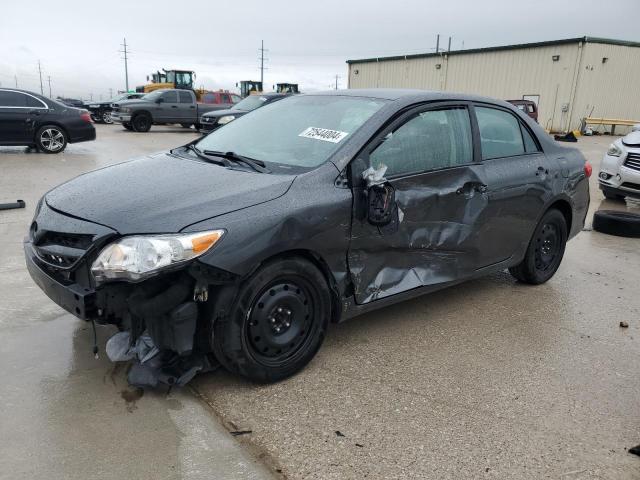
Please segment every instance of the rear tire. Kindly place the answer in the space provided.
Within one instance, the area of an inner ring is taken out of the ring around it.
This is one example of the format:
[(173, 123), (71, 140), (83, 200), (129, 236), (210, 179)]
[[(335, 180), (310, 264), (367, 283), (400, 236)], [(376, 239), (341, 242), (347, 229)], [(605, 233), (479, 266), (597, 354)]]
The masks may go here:
[(152, 123), (151, 117), (147, 114), (143, 113), (139, 113), (132, 118), (131, 124), (134, 131), (142, 133), (147, 132), (150, 130)]
[(561, 212), (555, 209), (551, 209), (545, 213), (535, 230), (526, 252), (525, 257), (519, 265), (509, 268), (511, 275), (521, 282), (536, 285), (544, 283), (552, 277), (559, 267), (564, 254), (568, 233), (566, 221)]
[(318, 268), (308, 261), (300, 258), (286, 258), (266, 263), (246, 281), (242, 282), (233, 296), (233, 300), (224, 306), (215, 305), (219, 316), (214, 319), (212, 348), (218, 360), (227, 369), (254, 381), (264, 383), (279, 381), (300, 371), (314, 356), (324, 340), (331, 313), (331, 299), (327, 282)]
[(599, 232), (611, 235), (634, 238), (640, 238), (640, 215), (631, 212), (608, 210), (602, 210), (594, 212), (593, 223), (593, 229)]
[(36, 131), (35, 140), (37, 148), (42, 152), (49, 154), (56, 154), (62, 152), (66, 148), (67, 142), (67, 136), (65, 131), (60, 127), (56, 125), (45, 125)]
[(623, 201), (625, 200), (625, 196), (620, 194), (614, 193), (610, 191), (606, 190), (603, 190), (603, 193), (604, 197), (610, 200), (615, 201)]

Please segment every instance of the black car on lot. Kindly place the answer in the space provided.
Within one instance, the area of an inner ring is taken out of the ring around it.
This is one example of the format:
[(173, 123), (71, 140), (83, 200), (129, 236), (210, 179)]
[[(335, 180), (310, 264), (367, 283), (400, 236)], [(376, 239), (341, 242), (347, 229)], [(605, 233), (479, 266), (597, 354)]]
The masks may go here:
[(142, 98), (146, 93), (140, 93), (130, 92), (128, 93), (123, 93), (103, 102), (91, 102), (86, 104), (85, 108), (90, 112), (92, 120), (97, 123), (101, 123), (112, 124), (111, 113), (113, 109), (113, 104), (126, 100)]
[(85, 110), (71, 107), (32, 92), (15, 89), (0, 88), (0, 145), (6, 146), (13, 145), (35, 146), (44, 153), (58, 153), (63, 151), (68, 143), (73, 143), (94, 140), (96, 136), (95, 129), (91, 121), (89, 113)]
[(292, 93), (267, 93), (259, 95), (250, 95), (229, 109), (208, 112), (201, 116), (200, 121), (200, 126), (199, 130), (204, 133), (210, 132), (254, 110), (263, 106), (290, 96)]
[(590, 166), (579, 151), (556, 144), (536, 122), (507, 102), (476, 96), (405, 90), (349, 90), (294, 96), (259, 109), (190, 144), (80, 176), (48, 192), (40, 202), (24, 246), (28, 268), (35, 282), (57, 303), (79, 318), (118, 325), (127, 357), (140, 359), (151, 384), (162, 381), (181, 383), (208, 364), (202, 358), (215, 358), (228, 369), (258, 382), (275, 382), (299, 371), (319, 350), (330, 324), (388, 305), (507, 268), (518, 281), (534, 285), (549, 281), (560, 265), (567, 240), (581, 232), (588, 209)]

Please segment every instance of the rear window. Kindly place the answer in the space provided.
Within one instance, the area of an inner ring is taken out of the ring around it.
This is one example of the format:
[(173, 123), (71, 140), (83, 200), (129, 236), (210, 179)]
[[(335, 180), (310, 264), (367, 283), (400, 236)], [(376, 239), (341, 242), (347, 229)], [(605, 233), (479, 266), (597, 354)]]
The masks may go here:
[(184, 91), (180, 91), (179, 94), (180, 103), (192, 103), (192, 98), (189, 92)]

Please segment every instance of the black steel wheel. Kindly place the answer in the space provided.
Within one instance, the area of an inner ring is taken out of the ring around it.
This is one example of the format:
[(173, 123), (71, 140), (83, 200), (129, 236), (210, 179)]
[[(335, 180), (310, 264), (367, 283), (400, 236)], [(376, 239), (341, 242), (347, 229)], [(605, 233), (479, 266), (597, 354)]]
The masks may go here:
[(302, 369), (313, 357), (322, 344), (331, 314), (331, 298), (326, 280), (318, 268), (309, 261), (299, 258), (286, 258), (265, 264), (235, 292), (228, 308), (216, 305), (216, 310), (228, 313), (214, 319), (213, 336), (213, 350), (217, 358), (227, 369), (259, 382), (274, 382), (290, 376)]
[(141, 113), (134, 116), (131, 124), (134, 131), (139, 132), (147, 132), (150, 130), (152, 123), (151, 117), (147, 114)]
[(568, 233), (567, 223), (562, 213), (555, 209), (551, 209), (545, 213), (535, 230), (524, 258), (520, 264), (509, 269), (510, 273), (517, 279), (525, 283), (534, 284), (540, 284), (549, 280), (558, 269), (564, 254)]

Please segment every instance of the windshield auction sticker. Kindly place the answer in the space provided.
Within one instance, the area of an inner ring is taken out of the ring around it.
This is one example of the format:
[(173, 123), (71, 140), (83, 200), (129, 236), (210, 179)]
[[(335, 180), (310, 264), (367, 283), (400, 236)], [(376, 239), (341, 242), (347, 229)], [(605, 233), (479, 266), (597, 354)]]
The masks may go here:
[(309, 127), (297, 136), (301, 137), (314, 139), (331, 142), (332, 143), (339, 143), (342, 139), (348, 135), (348, 132), (344, 132), (322, 128), (316, 127)]

